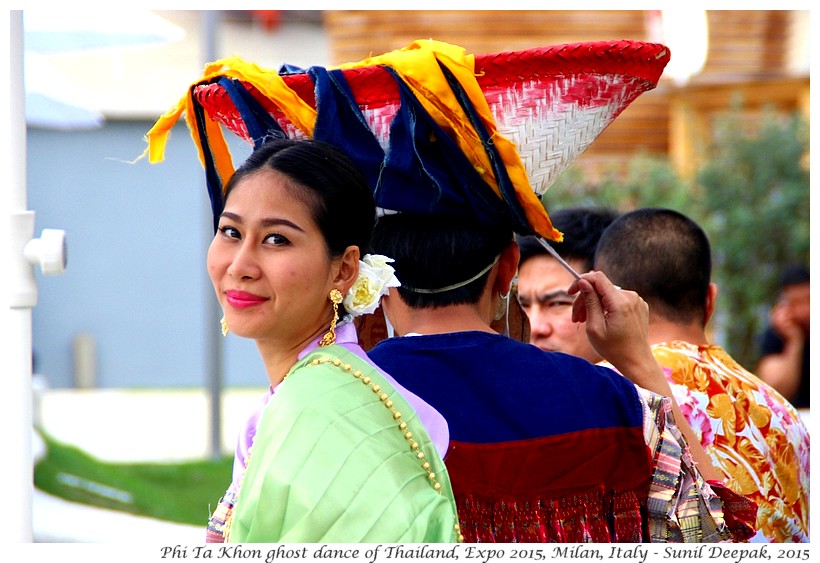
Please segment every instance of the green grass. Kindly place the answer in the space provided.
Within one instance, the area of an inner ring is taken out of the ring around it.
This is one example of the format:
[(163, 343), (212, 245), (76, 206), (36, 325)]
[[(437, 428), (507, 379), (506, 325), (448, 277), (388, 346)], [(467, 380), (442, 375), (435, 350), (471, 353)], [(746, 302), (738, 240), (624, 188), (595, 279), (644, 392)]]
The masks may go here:
[(227, 456), (217, 460), (207, 460), (178, 463), (113, 463), (101, 461), (73, 446), (59, 442), (42, 432), (48, 453), (34, 466), (34, 483), (38, 489), (66, 500), (180, 523), (205, 526), (212, 510), (231, 481), (232, 456)]

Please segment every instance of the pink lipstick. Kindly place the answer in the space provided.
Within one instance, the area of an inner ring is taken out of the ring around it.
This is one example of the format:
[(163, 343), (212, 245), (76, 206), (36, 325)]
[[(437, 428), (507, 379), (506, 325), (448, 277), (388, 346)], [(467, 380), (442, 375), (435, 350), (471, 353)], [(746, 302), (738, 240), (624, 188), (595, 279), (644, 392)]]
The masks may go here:
[(229, 290), (225, 292), (227, 303), (235, 308), (246, 308), (258, 305), (267, 301), (267, 298), (258, 295), (243, 291), (235, 290)]

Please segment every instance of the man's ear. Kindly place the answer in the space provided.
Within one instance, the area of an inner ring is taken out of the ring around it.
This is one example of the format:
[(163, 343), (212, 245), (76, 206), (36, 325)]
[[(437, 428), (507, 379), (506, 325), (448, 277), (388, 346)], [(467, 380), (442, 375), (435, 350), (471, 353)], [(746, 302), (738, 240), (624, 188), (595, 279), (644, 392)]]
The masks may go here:
[(716, 301), (718, 293), (718, 288), (717, 283), (711, 282), (708, 287), (706, 296), (704, 326), (708, 323), (712, 316), (715, 310), (716, 305)]
[(517, 272), (520, 259), (520, 251), (516, 241), (511, 241), (504, 249), (499, 260), (498, 273), (495, 280), (494, 289), (494, 293), (499, 293), (503, 295), (509, 294), (511, 288), (511, 284)]

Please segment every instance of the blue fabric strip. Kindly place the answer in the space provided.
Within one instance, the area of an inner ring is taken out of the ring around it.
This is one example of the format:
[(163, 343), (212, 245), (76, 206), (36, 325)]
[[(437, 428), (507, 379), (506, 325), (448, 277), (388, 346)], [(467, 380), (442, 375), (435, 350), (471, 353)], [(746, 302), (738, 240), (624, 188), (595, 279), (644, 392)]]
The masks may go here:
[(390, 136), (390, 149), (375, 193), (377, 204), (382, 207), (399, 211), (460, 216), (475, 220), (481, 224), (496, 224), (507, 221), (508, 213), (503, 202), (483, 179), (455, 142), (444, 131), (426, 111), (410, 89), (392, 69), (386, 68), (394, 77), (400, 89), (401, 106), (391, 125)]
[(317, 102), (317, 116), (314, 128), (314, 139), (330, 143), (345, 152), (354, 162), (365, 176), (372, 190), (377, 183), (384, 159), (384, 153), (378, 141), (370, 129), (341, 70), (329, 71), (322, 67), (312, 67), (308, 72), (315, 84), (315, 94)]
[(205, 117), (204, 108), (197, 100), (196, 96), (192, 96), (195, 119), (197, 123), (197, 129), (200, 140), (200, 144), (204, 159), (204, 165), (206, 177), (206, 183), (210, 199), (213, 218), (213, 224), (214, 234), (218, 230), (219, 218), (224, 208), (224, 203), (221, 180), (217, 171), (206, 132), (205, 125)]
[(268, 139), (272, 137), (285, 138), (285, 133), (277, 122), (268, 112), (238, 80), (228, 78), (223, 76), (218, 81), (232, 100), (244, 123), (254, 144), (254, 148), (258, 148)]
[(506, 202), (512, 217), (515, 231), (522, 235), (535, 234), (530, 226), (523, 208), (519, 202), (507, 170), (491, 138), (464, 89), (449, 69), (444, 65), (439, 65), (456, 97), (477, 132), (490, 161), (503, 198)]

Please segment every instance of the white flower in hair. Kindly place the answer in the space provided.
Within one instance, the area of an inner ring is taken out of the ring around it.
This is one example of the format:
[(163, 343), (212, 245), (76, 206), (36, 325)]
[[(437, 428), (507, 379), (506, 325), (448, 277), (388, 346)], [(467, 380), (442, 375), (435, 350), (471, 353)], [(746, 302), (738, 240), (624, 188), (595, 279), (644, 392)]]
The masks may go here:
[(378, 307), (382, 296), (387, 294), (390, 287), (397, 287), (401, 285), (395, 274), (394, 268), (388, 264), (395, 260), (385, 256), (374, 254), (366, 254), (359, 263), (359, 273), (355, 282), (348, 292), (343, 302), (345, 309), (353, 316), (373, 313)]

